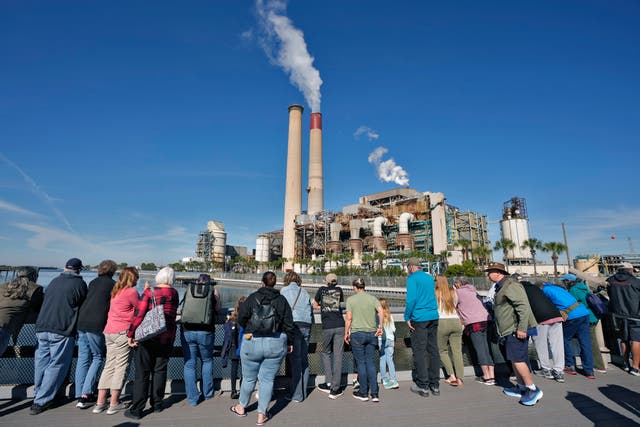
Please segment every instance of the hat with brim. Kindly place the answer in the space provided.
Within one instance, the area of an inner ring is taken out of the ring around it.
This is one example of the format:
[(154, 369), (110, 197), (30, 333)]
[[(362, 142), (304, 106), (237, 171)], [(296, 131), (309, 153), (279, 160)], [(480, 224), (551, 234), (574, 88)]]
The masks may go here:
[(490, 262), (484, 272), (499, 272), (508, 275), (510, 274), (506, 269), (505, 265), (501, 263), (495, 262)]

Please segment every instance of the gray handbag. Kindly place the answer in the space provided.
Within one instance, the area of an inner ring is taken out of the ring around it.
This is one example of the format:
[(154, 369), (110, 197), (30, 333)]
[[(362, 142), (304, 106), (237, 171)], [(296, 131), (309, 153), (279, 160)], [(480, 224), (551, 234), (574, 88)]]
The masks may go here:
[(163, 304), (157, 305), (153, 288), (150, 288), (152, 299), (153, 308), (146, 313), (143, 320), (136, 330), (134, 337), (137, 342), (148, 340), (161, 334), (167, 330), (166, 321), (164, 312), (164, 308)]

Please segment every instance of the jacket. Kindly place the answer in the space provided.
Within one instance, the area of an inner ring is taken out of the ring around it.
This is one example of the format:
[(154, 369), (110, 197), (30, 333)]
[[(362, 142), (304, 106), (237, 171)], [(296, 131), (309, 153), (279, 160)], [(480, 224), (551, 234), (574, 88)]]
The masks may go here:
[(26, 324), (31, 314), (37, 314), (43, 302), (44, 295), (42, 286), (29, 281), (27, 292), (24, 299), (12, 299), (6, 295), (7, 287), (7, 283), (0, 285), (0, 329), (4, 329), (12, 336), (16, 336), (25, 322)]
[(461, 321), (466, 326), (474, 323), (485, 322), (488, 320), (488, 313), (483, 304), (478, 297), (476, 288), (470, 284), (465, 284), (456, 289), (456, 293), (458, 300), (456, 308)]
[[(543, 293), (550, 299), (559, 310), (565, 311), (577, 302), (577, 299), (570, 294), (567, 290), (562, 287), (548, 283), (545, 283), (542, 289)], [(589, 315), (588, 309), (584, 306), (580, 304), (569, 312), (566, 321), (572, 320)]]
[(227, 365), (229, 359), (236, 360), (240, 360), (240, 353), (242, 342), (243, 329), (236, 322), (228, 321), (224, 325), (224, 337), (221, 352), (221, 365), (224, 369)]
[[(166, 331), (152, 338), (151, 340), (161, 344), (173, 346), (177, 330), (176, 318), (179, 301), (179, 295), (175, 288), (171, 287), (154, 287), (153, 289), (157, 305), (163, 305), (166, 324)], [(153, 303), (151, 289), (145, 289), (140, 297), (138, 304), (134, 311), (127, 335), (130, 338), (134, 338), (136, 330), (143, 320), (147, 312), (153, 309)]]
[(532, 311), (536, 320), (539, 324), (554, 319), (558, 319), (562, 322), (561, 314), (556, 306), (543, 292), (538, 286), (529, 282), (524, 282), (523, 285)]
[(35, 331), (55, 333), (67, 337), (72, 337), (76, 335), (77, 322), (79, 310), (86, 297), (87, 291), (87, 287), (86, 283), (80, 275), (65, 271), (51, 281), (46, 290), (43, 303), (36, 324)]
[(435, 295), (435, 282), (433, 276), (426, 274), (423, 270), (418, 270), (407, 277), (406, 284), (406, 301), (404, 317), (405, 321), (419, 322), (435, 320), (439, 318), (438, 311), (438, 307)]
[(272, 305), (274, 309), (279, 332), (286, 332), (288, 345), (292, 345), (295, 335), (296, 327), (293, 321), (292, 312), (288, 302), (280, 293), (277, 289), (266, 287), (262, 287), (250, 295), (240, 307), (238, 317), (238, 323), (243, 329), (246, 334), (254, 332), (250, 324), (248, 323), (254, 310), (257, 309), (262, 301), (267, 302)]
[(598, 322), (598, 318), (594, 314), (591, 309), (590, 309), (586, 299), (587, 295), (591, 293), (587, 285), (583, 282), (578, 282), (569, 288), (568, 291), (570, 294), (586, 308), (589, 314), (589, 320), (590, 324), (595, 324)]
[(514, 333), (518, 331), (526, 332), (537, 324), (529, 303), (526, 293), (522, 284), (510, 277), (505, 277), (497, 284), (496, 289), (494, 311), (496, 324), (499, 336), (503, 337)]
[(622, 271), (615, 274), (607, 279), (608, 285), (607, 289), (609, 297), (609, 311), (620, 316), (640, 318), (640, 280), (626, 271)]
[(86, 298), (79, 310), (78, 323), (78, 330), (98, 334), (102, 333), (105, 327), (110, 306), (111, 292), (116, 282), (109, 275), (103, 275), (92, 280), (89, 284)]
[[(313, 314), (310, 297), (307, 291), (299, 286), (295, 283), (291, 283), (287, 286), (283, 287), (280, 291), (281, 295), (285, 297), (291, 307), (293, 320), (296, 323), (302, 323), (310, 326), (313, 322)], [(300, 291), (299, 298), (298, 295), (298, 291)]]

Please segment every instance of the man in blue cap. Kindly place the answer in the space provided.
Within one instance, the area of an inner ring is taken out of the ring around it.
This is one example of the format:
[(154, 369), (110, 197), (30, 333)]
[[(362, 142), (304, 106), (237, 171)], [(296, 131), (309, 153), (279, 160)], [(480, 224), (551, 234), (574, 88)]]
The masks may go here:
[(72, 258), (67, 261), (63, 272), (51, 281), (46, 290), (43, 303), (36, 324), (37, 349), (35, 355), (34, 401), (30, 409), (31, 415), (36, 415), (51, 407), (55, 397), (66, 376), (72, 361), (79, 309), (86, 297), (87, 291), (87, 286), (80, 273), (83, 267), (81, 259)]

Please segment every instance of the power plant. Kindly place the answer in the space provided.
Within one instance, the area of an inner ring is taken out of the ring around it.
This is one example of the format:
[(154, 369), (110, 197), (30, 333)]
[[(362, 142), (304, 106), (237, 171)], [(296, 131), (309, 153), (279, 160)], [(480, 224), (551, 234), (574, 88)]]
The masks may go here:
[[(417, 250), (430, 254), (446, 257), (449, 263), (461, 263), (472, 249), (482, 246), (489, 248), (486, 216), (470, 211), (464, 211), (447, 203), (444, 194), (436, 192), (420, 192), (411, 188), (399, 188), (359, 197), (358, 203), (343, 207), (341, 212), (324, 210), (322, 147), (322, 114), (315, 112), (311, 114), (307, 198), (307, 210), (302, 212), (302, 115), (304, 110), (302, 106), (295, 104), (289, 107), (288, 142), (283, 229), (260, 234), (256, 241), (256, 260), (264, 263), (280, 258), (286, 259), (282, 269), (301, 269), (300, 260), (327, 259), (332, 254), (347, 254), (351, 265), (357, 266), (363, 264), (363, 257), (368, 254), (382, 253), (391, 258), (399, 253)], [(458, 247), (457, 241), (468, 240), (470, 246), (466, 248)]]

